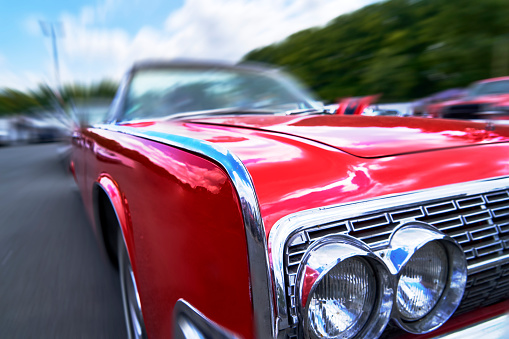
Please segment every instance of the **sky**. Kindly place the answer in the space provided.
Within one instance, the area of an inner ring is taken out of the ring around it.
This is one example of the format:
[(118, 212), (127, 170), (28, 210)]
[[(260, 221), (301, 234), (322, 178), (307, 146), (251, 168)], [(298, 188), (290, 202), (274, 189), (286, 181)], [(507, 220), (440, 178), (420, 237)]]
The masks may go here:
[(306, 28), (324, 25), (337, 16), (360, 8), (376, 0), (98, 0), (94, 1), (78, 0), (0, 0), (0, 21), (2, 25), (0, 31), (0, 88), (8, 87), (23, 90), (35, 88), (40, 83), (45, 82), (53, 86), (57, 83), (55, 73), (51, 38), (43, 34), (41, 22), (47, 27), (52, 24), (55, 28), (60, 69), (61, 83), (78, 82), (87, 84), (105, 79), (119, 80), (128, 68), (137, 60), (183, 58), (236, 61), (251, 50), (282, 40), (293, 33)]

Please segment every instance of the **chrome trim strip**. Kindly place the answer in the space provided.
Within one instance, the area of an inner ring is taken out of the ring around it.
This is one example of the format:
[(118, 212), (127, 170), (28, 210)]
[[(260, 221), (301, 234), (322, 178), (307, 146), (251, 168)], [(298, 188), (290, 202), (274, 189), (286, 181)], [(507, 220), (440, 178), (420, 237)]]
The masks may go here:
[(471, 274), (479, 272), (485, 270), (483, 269), (489, 268), (496, 263), (499, 264), (504, 264), (509, 262), (509, 254), (507, 254), (501, 256), (484, 261), (484, 262), (471, 265), (468, 269), (468, 274)]
[(191, 152), (212, 160), (222, 166), (229, 176), (238, 194), (243, 216), (247, 244), (250, 278), (253, 302), (253, 309), (255, 321), (256, 337), (261, 338), (274, 338), (276, 331), (274, 316), (275, 312), (273, 302), (273, 287), (269, 265), (265, 231), (255, 190), (251, 177), (245, 166), (237, 156), (226, 149), (205, 141), (177, 135), (151, 131), (143, 131), (137, 128), (117, 125), (98, 125), (94, 128), (122, 133), (154, 141)]
[(183, 299), (179, 299), (175, 304), (173, 312), (174, 324), (175, 324), (173, 334), (174, 339), (195, 339), (199, 338), (216, 339), (238, 339), (239, 337), (233, 333), (215, 323), (204, 315), (189, 303)]
[[(491, 191), (509, 188), (509, 176), (449, 185), (405, 193), (389, 195), (366, 200), (305, 210), (284, 217), (277, 221), (270, 231), (268, 242), (272, 265), (271, 269), (273, 274), (276, 294), (276, 305), (278, 328), (281, 330), (289, 327), (284, 276), (284, 254), (286, 241), (293, 233), (319, 225), (354, 217), (358, 217), (395, 207), (403, 208), (409, 205), (425, 201), (431, 201), (451, 197), (458, 197), (486, 193)], [(468, 274), (472, 270), (478, 270), (478, 267), (468, 267)]]

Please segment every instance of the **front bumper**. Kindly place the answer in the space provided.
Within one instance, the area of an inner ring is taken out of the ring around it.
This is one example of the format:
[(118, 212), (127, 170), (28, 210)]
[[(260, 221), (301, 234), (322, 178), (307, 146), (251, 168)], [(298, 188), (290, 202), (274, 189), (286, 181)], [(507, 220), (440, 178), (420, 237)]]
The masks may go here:
[(435, 337), (437, 339), (460, 339), (479, 338), (500, 339), (509, 338), (509, 314), (504, 314), (484, 321), (453, 332)]
[(426, 339), (505, 339), (509, 338), (509, 299), (503, 302), (469, 312), (452, 318), (440, 328), (430, 333), (422, 335), (415, 335), (407, 334), (397, 339), (409, 339), (413, 338)]

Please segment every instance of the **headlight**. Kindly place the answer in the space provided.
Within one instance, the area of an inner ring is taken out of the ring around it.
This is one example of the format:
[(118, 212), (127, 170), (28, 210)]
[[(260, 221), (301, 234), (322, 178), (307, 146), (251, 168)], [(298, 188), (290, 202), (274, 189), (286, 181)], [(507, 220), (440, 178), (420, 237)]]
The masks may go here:
[(353, 257), (345, 260), (333, 267), (318, 283), (310, 299), (307, 314), (309, 326), (316, 337), (337, 338), (352, 337), (364, 326), (369, 315), (375, 304), (376, 284), (373, 271), (367, 262), (361, 258)]
[(391, 270), (397, 277), (397, 286), (396, 299), (397, 311), (393, 316), (397, 324), (402, 328), (412, 333), (427, 333), (437, 328), (447, 321), (457, 308), (461, 300), (465, 289), (467, 272), (466, 260), (462, 249), (454, 240), (429, 225), (418, 222), (412, 222), (398, 229), (392, 236), (390, 243), (390, 250), (387, 255), (386, 260)]
[(437, 303), (443, 292), (447, 282), (448, 274), (448, 262), (447, 255), (443, 247), (439, 243), (431, 242), (415, 252), (400, 274), (397, 287), (397, 305), (400, 312), (403, 317), (408, 320), (417, 320), (425, 316)]
[(300, 314), (303, 318), (303, 329), (305, 338), (354, 338), (377, 337), (383, 330), (389, 319), (392, 307), (393, 293), (391, 286), (389, 273), (383, 264), (363, 243), (351, 238), (339, 236), (330, 236), (314, 244), (305, 254), (298, 274), (299, 278), (297, 287), (299, 300)]

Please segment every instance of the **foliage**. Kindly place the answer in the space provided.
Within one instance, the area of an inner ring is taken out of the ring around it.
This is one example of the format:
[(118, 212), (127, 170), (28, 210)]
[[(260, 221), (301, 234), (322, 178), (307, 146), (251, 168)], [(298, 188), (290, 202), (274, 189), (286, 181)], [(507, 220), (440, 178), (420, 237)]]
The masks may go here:
[(68, 106), (72, 102), (80, 101), (95, 98), (102, 98), (111, 99), (115, 94), (118, 86), (115, 82), (108, 80), (104, 80), (98, 83), (90, 85), (74, 84), (67, 84), (62, 87), (58, 93), (45, 84), (39, 85), (37, 89), (25, 92), (11, 89), (6, 89), (0, 90), (0, 115), (13, 114), (18, 113), (29, 114), (32, 112), (43, 109), (51, 109), (58, 105), (64, 107)]
[(383, 93), (383, 101), (406, 100), (421, 97), (452, 87), (464, 87), (474, 81), (495, 76), (508, 75), (509, 68), (509, 0), (456, 0), (452, 1), (432, 0), (391, 0), (365, 7), (355, 12), (337, 17), (322, 28), (309, 29), (299, 32), (276, 44), (252, 51), (243, 57), (244, 61), (254, 61), (279, 65), (296, 74), (325, 100), (333, 101), (340, 97)]

